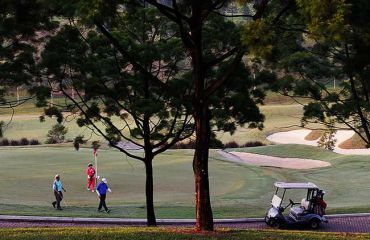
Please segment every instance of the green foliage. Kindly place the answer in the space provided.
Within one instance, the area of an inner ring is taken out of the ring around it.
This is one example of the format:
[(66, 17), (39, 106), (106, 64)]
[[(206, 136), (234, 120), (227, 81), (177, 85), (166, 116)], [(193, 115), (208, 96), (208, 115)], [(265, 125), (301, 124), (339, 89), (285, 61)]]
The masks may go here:
[(54, 107), (51, 107), (44, 109), (44, 114), (49, 117), (51, 118), (55, 116), (57, 121), (57, 122), (61, 124), (63, 121), (63, 115), (61, 111), (56, 107), (52, 106)]
[(243, 44), (247, 47), (251, 54), (259, 57), (268, 58), (273, 52), (274, 48), (274, 44), (276, 36), (273, 28), (264, 20), (260, 19), (255, 21), (250, 21), (246, 23), (245, 28), (242, 34), (242, 38)]
[(68, 129), (63, 125), (59, 123), (56, 123), (49, 131), (47, 135), (47, 138), (46, 143), (49, 144), (61, 143), (63, 142), (68, 131)]
[(95, 149), (99, 149), (101, 145), (99, 141), (93, 141), (92, 144), (92, 148)]
[(87, 141), (85, 140), (83, 135), (79, 135), (75, 137), (73, 143), (73, 145), (76, 151), (78, 151), (80, 147), (81, 144), (85, 144)]
[(320, 138), (318, 142), (318, 147), (319, 147), (332, 151), (334, 150), (335, 144), (337, 141), (338, 140), (334, 138), (337, 131), (334, 126), (335, 124), (334, 120), (327, 117), (324, 121), (326, 129)]
[[(36, 46), (44, 39), (43, 32), (53, 29), (54, 25), (48, 15), (49, 13), (42, 1), (35, 0), (25, 1), (15, 1), (1, 0), (0, 3), (0, 100), (4, 101), (4, 97), (10, 88), (26, 84), (32, 84), (38, 71), (35, 65), (35, 57), (37, 50)], [(10, 101), (7, 105), (12, 104)]]
[(339, 42), (345, 40), (349, 37), (350, 33), (350, 26), (348, 23), (348, 15), (351, 11), (350, 6), (350, 1), (342, 0), (314, 0), (309, 2), (304, 0), (297, 0), (298, 11), (302, 14), (302, 16), (308, 23), (307, 27), (310, 33), (309, 37), (316, 39), (322, 42), (328, 41), (332, 41)]
[[(312, 102), (305, 106), (305, 113), (302, 120), (312, 119), (324, 123), (325, 115), (340, 124), (344, 124), (348, 128), (363, 133), (360, 135), (370, 142), (370, 125), (367, 117), (370, 107), (370, 86), (367, 80), (369, 76), (370, 50), (370, 26), (366, 24), (370, 19), (370, 8), (368, 1), (324, 0), (304, 1), (298, 0), (295, 11), (288, 12), (280, 19), (288, 29), (297, 31), (293, 34), (288, 34), (292, 31), (280, 33), (275, 45), (278, 60), (275, 65), (282, 74), (274, 89), (292, 97), (302, 97), (309, 98)], [(332, 85), (332, 81), (336, 81), (336, 90)], [(287, 48), (286, 40), (290, 43)]]

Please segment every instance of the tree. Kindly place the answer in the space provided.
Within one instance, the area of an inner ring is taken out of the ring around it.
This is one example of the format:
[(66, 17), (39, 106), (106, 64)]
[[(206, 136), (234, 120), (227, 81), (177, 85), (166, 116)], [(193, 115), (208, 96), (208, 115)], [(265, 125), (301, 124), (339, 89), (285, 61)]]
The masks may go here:
[[(257, 86), (265, 80), (271, 80), (272, 75), (262, 74), (254, 79), (250, 78), (250, 74), (243, 61), (243, 57), (246, 52), (246, 48), (240, 40), (240, 28), (236, 27), (234, 23), (228, 20), (223, 12), (219, 10), (231, 1), (172, 1), (172, 4), (167, 4), (157, 1), (142, 1), (138, 0), (106, 2), (86, 0), (84, 1), (71, 1), (55, 2), (56, 6), (54, 10), (67, 9), (63, 16), (75, 17), (88, 26), (94, 26), (105, 38), (118, 54), (131, 64), (133, 71), (142, 73), (142, 77), (147, 78), (164, 93), (170, 93), (173, 89), (164, 84), (159, 77), (154, 75), (135, 58), (135, 54), (128, 48), (124, 47), (125, 37), (116, 32), (118, 16), (124, 13), (129, 16), (134, 9), (148, 7), (157, 9), (170, 23), (175, 25), (183, 47), (183, 51), (190, 59), (188, 66), (191, 73), (186, 75), (189, 88), (184, 94), (180, 94), (182, 102), (189, 102), (191, 106), (191, 113), (195, 122), (196, 147), (193, 162), (196, 198), (196, 229), (201, 230), (213, 230), (213, 218), (210, 199), (208, 171), (208, 158), (211, 133), (214, 127), (231, 133), (235, 130), (237, 125), (242, 125), (248, 123), (250, 127), (262, 128), (263, 115), (259, 111), (256, 104), (261, 102), (264, 95), (262, 89)], [(254, 20), (261, 19), (269, 1), (258, 1), (252, 6), (248, 5), (252, 10), (253, 14), (243, 16)], [(277, 19), (287, 10), (283, 7), (277, 14)], [(127, 94), (121, 92), (121, 96)]]
[[(37, 45), (43, 38), (42, 31), (52, 29), (54, 26), (47, 14), (46, 8), (42, 5), (40, 1), (35, 0), (23, 1), (18, 0), (12, 1), (4, 0), (0, 0), (0, 109), (11, 109), (14, 115), (14, 108), (33, 98), (33, 96), (15, 100), (8, 99), (11, 94), (12, 90), (22, 85), (27, 85), (32, 82), (36, 74), (35, 64), (37, 53)], [(12, 116), (9, 122), (5, 124), (4, 122), (0, 123), (0, 127), (1, 137), (6, 126), (12, 122)]]
[(61, 143), (63, 142), (65, 138), (65, 134), (67, 133), (68, 129), (63, 125), (59, 123), (58, 123), (54, 125), (51, 130), (48, 131), (46, 143), (48, 144), (52, 144)]
[[(143, 162), (146, 170), (146, 190), (147, 224), (151, 226), (156, 226), (153, 198), (153, 170), (152, 163), (155, 156), (167, 150), (176, 143), (185, 139), (193, 134), (193, 127), (192, 118), (186, 102), (178, 98), (187, 91), (187, 76), (181, 69), (186, 68), (184, 52), (172, 24), (167, 23), (166, 19), (158, 14), (155, 9), (143, 8), (131, 9), (130, 14), (119, 13), (115, 15), (116, 21), (110, 23), (114, 36), (118, 37), (120, 46), (134, 56), (135, 62), (123, 55), (101, 34), (92, 28), (80, 25), (71, 18), (69, 24), (61, 26), (59, 30), (46, 45), (42, 55), (40, 66), (43, 72), (43, 78), (49, 82), (49, 86), (54, 86), (56, 91), (61, 91), (68, 99), (65, 109), (53, 107), (45, 110), (47, 116), (57, 115), (62, 117), (60, 110), (74, 112), (79, 115), (77, 122), (80, 127), (86, 126), (107, 140), (110, 145), (130, 157)], [(125, 141), (141, 148), (144, 154), (133, 151), (126, 147)], [(75, 140), (75, 147), (84, 139), (79, 135)], [(76, 99), (67, 90), (72, 86), (75, 91)], [(42, 103), (47, 95), (43, 95), (40, 99)], [(169, 91), (163, 91), (164, 85)], [(88, 29), (84, 34), (83, 29)], [(153, 82), (154, 78), (159, 80)]]
[[(211, 207), (208, 172), (208, 160), (211, 132), (214, 127), (231, 132), (235, 131), (237, 125), (242, 125), (248, 123), (250, 127), (262, 128), (263, 115), (259, 111), (256, 105), (264, 96), (260, 88), (253, 89), (263, 82), (260, 80), (271, 80), (271, 78), (258, 78), (252, 80), (242, 60), (246, 50), (240, 40), (240, 30), (218, 10), (230, 1), (173, 1), (169, 4), (164, 4), (158, 1), (151, 0), (149, 1), (127, 1), (126, 6), (123, 2), (105, 3), (98, 3), (88, 9), (83, 6), (91, 6), (90, 1), (83, 1), (75, 7), (86, 14), (84, 19), (94, 25), (106, 38), (109, 42), (121, 55), (130, 60), (133, 67), (141, 71), (146, 69), (135, 60), (134, 56), (121, 45), (121, 36), (116, 35), (111, 25), (115, 15), (123, 9), (128, 9), (133, 6), (148, 6), (156, 8), (172, 23), (176, 25), (185, 53), (190, 57), (190, 64), (191, 78), (189, 82), (191, 90), (181, 99), (188, 99), (191, 104), (192, 114), (194, 119), (196, 140), (193, 166), (195, 182), (196, 204), (196, 230), (213, 230), (213, 216)], [(261, 18), (266, 8), (268, 1), (258, 1), (254, 6), (253, 15), (244, 15), (252, 19), (257, 19)], [(159, 85), (162, 85), (158, 78), (150, 78)], [(146, 75), (150, 75), (147, 70), (142, 72)], [(169, 92), (166, 88), (162, 90)]]
[[(279, 90), (286, 89), (285, 93), (293, 97), (302, 97), (312, 99), (304, 107), (304, 115), (303, 119), (305, 123), (312, 120), (323, 123), (328, 116), (336, 122), (336, 129), (350, 129), (357, 133), (364, 142), (369, 146), (370, 140), (370, 127), (368, 119), (370, 107), (369, 96), (369, 82), (368, 84), (370, 58), (368, 53), (370, 49), (370, 43), (367, 39), (370, 35), (370, 27), (366, 24), (370, 19), (370, 6), (367, 1), (336, 0), (332, 1), (327, 0), (321, 1), (297, 1), (297, 10), (294, 17), (286, 18), (284, 23), (293, 24), (297, 27), (291, 30), (296, 33), (289, 35), (293, 40), (290, 48), (285, 48), (280, 57), (280, 68), (286, 73), (280, 82)], [(332, 89), (329, 84), (335, 79), (341, 83), (336, 89)]]
[(335, 147), (335, 143), (337, 142), (337, 139), (334, 138), (337, 131), (334, 126), (335, 123), (334, 122), (332, 119), (326, 118), (324, 122), (326, 128), (321, 137), (319, 138), (318, 143), (318, 147), (320, 147), (328, 150), (333, 151)]
[[(193, 90), (191, 94), (193, 115), (196, 127), (195, 132), (196, 136), (195, 151), (193, 162), (193, 166), (195, 182), (196, 204), (196, 230), (213, 230), (213, 216), (211, 207), (208, 171), (208, 164), (209, 146), (212, 127), (212, 122), (220, 124), (219, 115), (224, 120), (220, 127), (232, 132), (236, 126), (250, 123), (250, 127), (262, 127), (263, 116), (259, 111), (255, 103), (260, 102), (263, 95), (259, 88), (254, 89), (253, 87), (263, 83), (262, 80), (271, 80), (271, 78), (257, 78), (253, 81), (245, 76), (239, 75), (243, 68), (242, 60), (248, 46), (243, 46), (239, 40), (239, 33), (226, 18), (229, 17), (219, 10), (231, 2), (226, 0), (204, 1), (193, 0), (189, 1), (179, 1), (173, 0), (170, 6), (162, 4), (155, 0), (147, 0), (146, 2), (156, 8), (171, 21), (177, 25), (180, 32), (183, 45), (191, 58), (192, 82)], [(256, 1), (251, 7), (253, 14), (242, 16), (254, 22), (263, 17), (269, 1)], [(244, 87), (232, 88), (234, 90), (229, 93), (227, 85), (239, 84)], [(235, 32), (239, 41), (230, 41), (229, 36), (234, 36)], [(277, 19), (285, 11), (284, 7), (277, 16)], [(212, 35), (209, 35), (211, 29)]]

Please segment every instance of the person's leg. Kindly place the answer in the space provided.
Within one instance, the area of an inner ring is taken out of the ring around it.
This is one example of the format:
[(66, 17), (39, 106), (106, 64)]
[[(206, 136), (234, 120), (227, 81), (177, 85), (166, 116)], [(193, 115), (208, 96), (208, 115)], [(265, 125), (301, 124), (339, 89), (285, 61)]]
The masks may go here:
[(91, 178), (90, 188), (93, 192), (95, 189), (95, 184), (96, 180), (94, 176), (93, 178)]
[(57, 205), (57, 209), (61, 210), (62, 209), (60, 205), (61, 202), (63, 198), (63, 195), (61, 191), (59, 193), (58, 191)]
[(103, 208), (104, 206), (105, 211), (108, 211), (108, 209), (106, 205), (105, 198), (106, 200), (106, 195), (101, 195), (102, 199), (101, 197), (102, 203)]
[(100, 195), (99, 198), (100, 200), (98, 208), (98, 210), (99, 212), (102, 208), (103, 203), (102, 202), (102, 195)]
[(90, 190), (91, 190), (91, 186), (92, 182), (90, 177), (88, 177), (88, 180), (86, 181), (88, 181), (87, 185), (87, 189)]
[(53, 201), (52, 204), (55, 209), (57, 203), (58, 193), (55, 191), (53, 192), (55, 197), (56, 201)]

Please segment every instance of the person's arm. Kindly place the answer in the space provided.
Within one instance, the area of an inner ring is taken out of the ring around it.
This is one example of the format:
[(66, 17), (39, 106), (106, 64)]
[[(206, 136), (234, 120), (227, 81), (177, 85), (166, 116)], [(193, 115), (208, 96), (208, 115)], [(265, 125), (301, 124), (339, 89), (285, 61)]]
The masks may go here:
[(96, 192), (99, 197), (100, 197), (100, 191), (99, 193), (100, 189), (100, 183), (96, 189)]

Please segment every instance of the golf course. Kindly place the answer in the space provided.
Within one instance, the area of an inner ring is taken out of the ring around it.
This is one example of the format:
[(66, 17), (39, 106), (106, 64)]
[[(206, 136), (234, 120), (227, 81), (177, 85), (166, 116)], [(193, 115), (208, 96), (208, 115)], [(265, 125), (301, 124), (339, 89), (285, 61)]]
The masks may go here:
[[(225, 149), (226, 152), (246, 152), (268, 156), (296, 158), (319, 160), (331, 164), (326, 167), (299, 170), (273, 167), (258, 166), (230, 161), (215, 149), (210, 151), (210, 183), (212, 203), (215, 218), (248, 217), (260, 217), (264, 215), (269, 206), (274, 190), (273, 182), (278, 181), (301, 182), (313, 182), (325, 190), (328, 204), (327, 213), (369, 212), (370, 208), (369, 166), (370, 156), (342, 155), (310, 146), (286, 144), (232, 149)], [(24, 215), (97, 217), (106, 217), (106, 214), (97, 212), (98, 198), (96, 194), (86, 191), (86, 179), (85, 170), (88, 163), (94, 161), (91, 148), (86, 147), (76, 151), (70, 143), (60, 145), (18, 146), (0, 147), (0, 210), (1, 214)], [(193, 150), (189, 149), (168, 150), (154, 159), (154, 201), (158, 218), (194, 218), (194, 187), (192, 167)], [(143, 163), (132, 159), (112, 148), (106, 148), (98, 150), (98, 175), (108, 179), (108, 183), (113, 192), (107, 196), (107, 204), (112, 210), (110, 217), (144, 218), (146, 213), (145, 208), (145, 171)], [(218, 138), (225, 142), (233, 140), (242, 143), (250, 141), (260, 141), (268, 144), (266, 137), (272, 133), (289, 129), (296, 129), (302, 112), (302, 107), (288, 102), (276, 103), (270, 99), (270, 103), (261, 107), (266, 117), (265, 127), (263, 131), (241, 128), (233, 135), (218, 133)], [(20, 114), (16, 114), (6, 130), (4, 137), (18, 139), (22, 137), (38, 139), (42, 143), (50, 126), (54, 123), (55, 119), (46, 119), (46, 122), (40, 123), (37, 114), (23, 109)], [(55, 211), (51, 205), (53, 198), (52, 188), (53, 176), (59, 172), (61, 179), (67, 191), (63, 202), (64, 211)], [(67, 138), (72, 138), (89, 130), (78, 128), (73, 121), (66, 123), (69, 130)], [(2, 120), (10, 116), (2, 114)], [(98, 135), (92, 139), (101, 139)], [(293, 198), (302, 195), (294, 194)]]
[[(94, 161), (91, 148), (86, 147), (76, 151), (71, 144), (51, 145), (43, 145), (47, 132), (56, 121), (47, 117), (45, 122), (39, 122), (40, 109), (35, 108), (33, 103), (27, 103), (16, 109), (15, 115), (11, 116), (9, 110), (2, 110), (1, 119), (5, 122), (11, 120), (4, 132), (4, 137), (11, 139), (19, 139), (23, 137), (37, 139), (43, 144), (39, 146), (16, 146), (0, 147), (0, 210), (1, 214), (56, 216), (104, 217), (107, 215), (97, 212), (98, 197), (95, 193), (87, 192), (85, 170), (88, 163)], [(274, 189), (273, 182), (278, 181), (310, 181), (315, 183), (327, 192), (326, 199), (329, 205), (327, 213), (365, 212), (370, 210), (370, 187), (366, 187), (370, 181), (370, 166), (366, 163), (370, 160), (369, 156), (360, 156), (342, 155), (310, 146), (286, 144), (288, 145), (271, 145), (249, 148), (226, 149), (227, 152), (248, 152), (268, 156), (297, 158), (319, 160), (331, 164), (327, 167), (298, 170), (253, 165), (234, 162), (219, 154), (218, 150), (210, 150), (210, 177), (212, 204), (216, 218), (242, 217), (262, 217), (269, 206)], [(194, 218), (194, 187), (192, 167), (193, 150), (189, 149), (168, 150), (157, 156), (153, 163), (154, 167), (154, 201), (158, 218)], [(98, 175), (107, 178), (113, 193), (108, 196), (107, 203), (112, 210), (109, 217), (118, 217), (141, 218), (145, 217), (145, 169), (142, 163), (126, 156), (115, 149), (106, 147), (98, 151)], [(235, 141), (241, 144), (251, 141), (259, 141), (265, 144), (270, 144), (265, 138), (275, 132), (297, 129), (303, 111), (301, 106), (278, 95), (270, 95), (267, 100), (267, 104), (260, 107), (266, 118), (263, 131), (241, 127), (233, 135), (217, 132), (217, 138), (224, 142)], [(51, 205), (53, 196), (51, 188), (54, 174), (61, 173), (61, 179), (67, 191), (63, 202), (65, 211), (55, 211)], [(71, 139), (80, 134), (91, 136), (90, 140), (99, 140), (104, 142), (102, 138), (91, 133), (90, 129), (79, 128), (73, 118), (66, 118), (64, 124), (69, 128), (65, 139)], [(356, 195), (356, 201), (352, 200)]]

